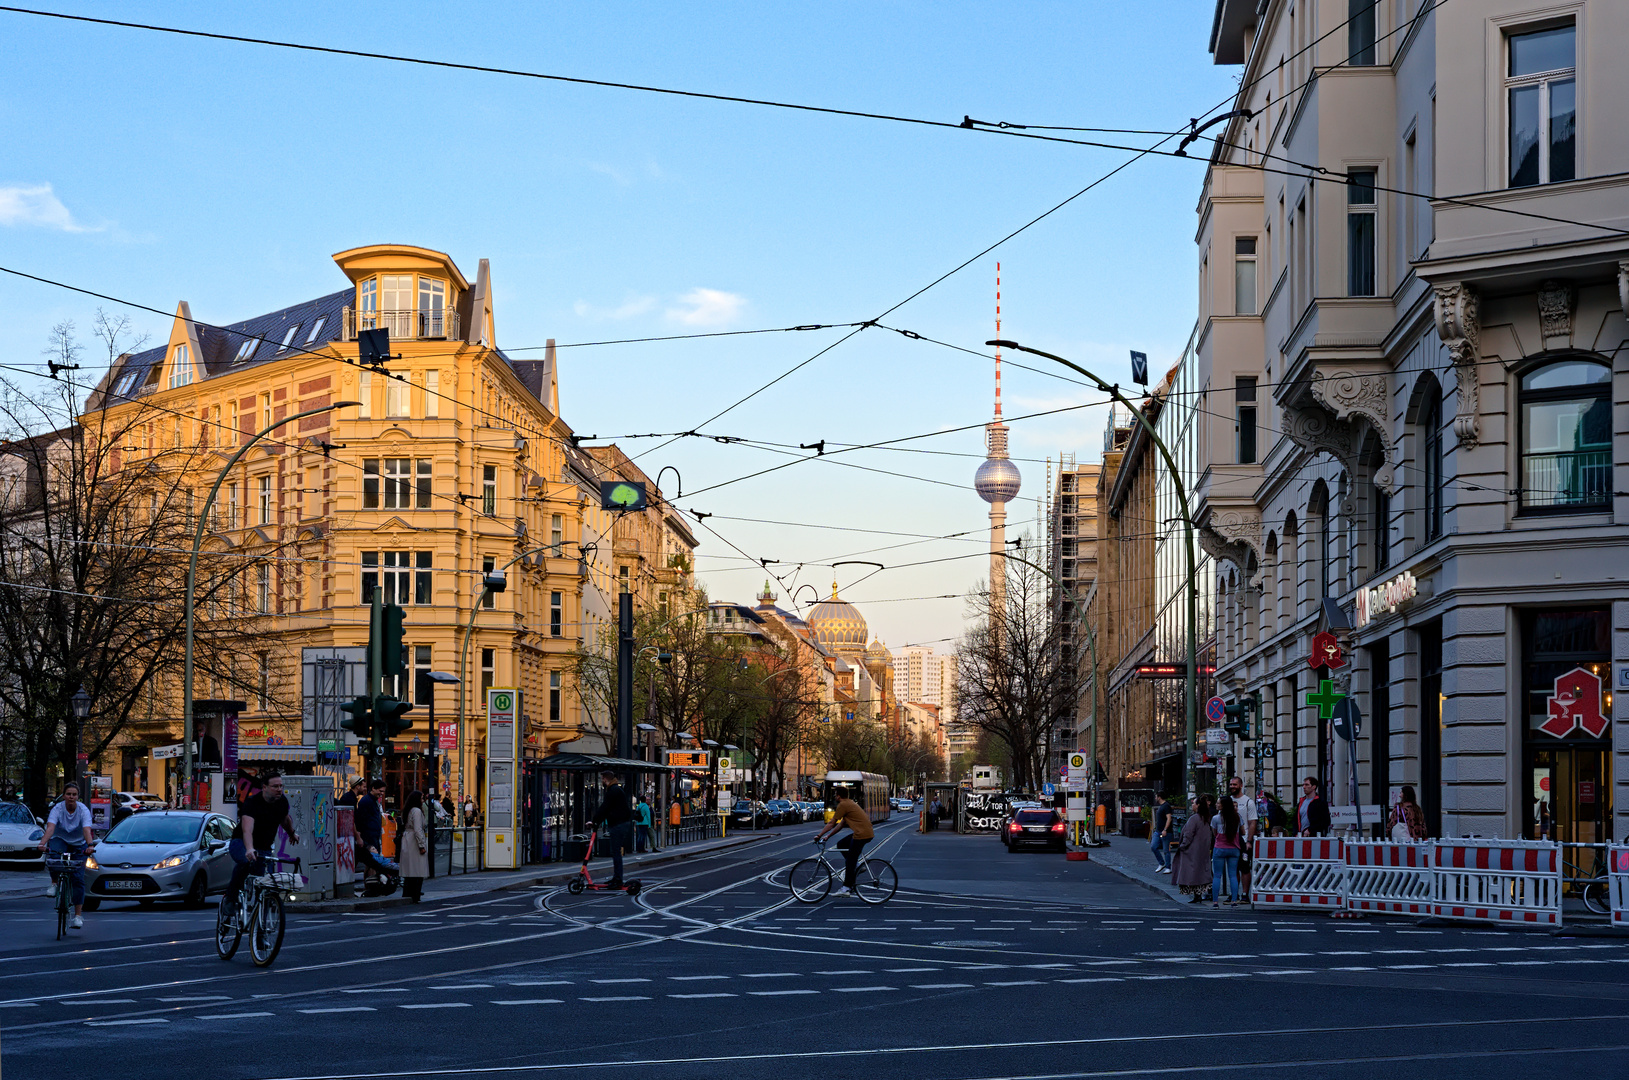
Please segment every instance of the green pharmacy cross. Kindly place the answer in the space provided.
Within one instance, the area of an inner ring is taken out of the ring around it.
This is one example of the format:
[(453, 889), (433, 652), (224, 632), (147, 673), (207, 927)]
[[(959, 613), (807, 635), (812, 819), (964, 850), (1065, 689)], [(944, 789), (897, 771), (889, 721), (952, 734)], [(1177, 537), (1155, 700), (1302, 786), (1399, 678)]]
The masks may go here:
[(1319, 718), (1324, 720), (1333, 719), (1336, 706), (1348, 696), (1335, 691), (1333, 681), (1329, 679), (1320, 679), (1317, 693), (1308, 693), (1306, 700), (1307, 704), (1317, 706)]

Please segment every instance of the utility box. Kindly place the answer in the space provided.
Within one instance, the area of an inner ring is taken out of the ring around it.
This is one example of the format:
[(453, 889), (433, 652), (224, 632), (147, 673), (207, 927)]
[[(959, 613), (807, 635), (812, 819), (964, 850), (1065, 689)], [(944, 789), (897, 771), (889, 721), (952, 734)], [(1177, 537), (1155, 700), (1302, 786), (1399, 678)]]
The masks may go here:
[[(334, 898), (337, 837), (333, 779), (327, 776), (284, 776), (284, 789), (290, 805), (290, 814), (299, 837), (299, 843), (291, 843), (285, 832), (279, 830), (277, 845), (273, 852), (279, 859), (300, 859), (300, 872), (308, 880), (305, 888), (294, 893), (292, 898), (301, 902)], [(275, 869), (293, 871), (290, 864)]]

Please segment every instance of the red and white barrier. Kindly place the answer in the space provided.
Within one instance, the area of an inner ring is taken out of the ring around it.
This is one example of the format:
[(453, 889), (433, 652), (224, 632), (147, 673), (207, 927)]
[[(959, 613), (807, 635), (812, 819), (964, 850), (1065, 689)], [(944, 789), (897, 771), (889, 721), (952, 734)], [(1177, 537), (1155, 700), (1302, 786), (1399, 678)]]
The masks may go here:
[(1370, 841), (1346, 841), (1345, 846), (1345, 905), (1350, 911), (1395, 914), (1428, 915), (1432, 913), (1434, 894), (1433, 844), (1425, 843), (1402, 843)]
[(1333, 911), (1343, 909), (1347, 869), (1342, 840), (1329, 838), (1256, 837), (1252, 853), (1250, 899), (1253, 907), (1314, 908)]
[(1629, 845), (1609, 845), (1608, 850), (1608, 890), (1612, 925), (1617, 926), (1629, 926)]
[(1431, 913), (1446, 918), (1556, 926), (1561, 926), (1562, 887), (1559, 845), (1549, 841), (1444, 839), (1433, 844), (1434, 898)]

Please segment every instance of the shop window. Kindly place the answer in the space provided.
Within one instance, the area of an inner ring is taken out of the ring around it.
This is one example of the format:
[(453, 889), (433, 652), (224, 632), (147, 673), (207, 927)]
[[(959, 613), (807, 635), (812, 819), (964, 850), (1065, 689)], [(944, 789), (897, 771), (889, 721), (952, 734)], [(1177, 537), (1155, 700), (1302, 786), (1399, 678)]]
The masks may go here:
[(1522, 619), (1523, 699), (1525, 710), (1524, 836), (1582, 844), (1608, 840), (1612, 813), (1610, 716), (1612, 708), (1610, 611), (1606, 608), (1524, 611)]
[(1571, 358), (1543, 364), (1523, 374), (1520, 381), (1521, 471), (1521, 511), (1535, 513), (1574, 512), (1608, 507), (1612, 489), (1611, 370), (1605, 364), (1581, 358)]

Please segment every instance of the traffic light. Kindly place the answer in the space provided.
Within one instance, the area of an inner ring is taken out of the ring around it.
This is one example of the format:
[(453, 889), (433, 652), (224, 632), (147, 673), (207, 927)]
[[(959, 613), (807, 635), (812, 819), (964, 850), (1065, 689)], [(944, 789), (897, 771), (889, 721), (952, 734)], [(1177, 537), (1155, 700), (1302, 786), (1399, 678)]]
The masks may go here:
[(409, 702), (404, 702), (389, 696), (379, 696), (374, 704), (376, 739), (382, 743), (413, 727), (413, 721), (403, 715), (415, 707)]
[(359, 697), (348, 703), (340, 706), (340, 712), (347, 714), (340, 719), (340, 725), (343, 729), (353, 732), (358, 740), (358, 753), (364, 757), (377, 756), (380, 748), (375, 747), (375, 724), (376, 718), (373, 699), (366, 697)]
[(1253, 702), (1248, 700), (1228, 705), (1224, 709), (1224, 729), (1230, 733), (1242, 739), (1248, 739), (1250, 735), (1250, 716)]
[(405, 628), (405, 610), (398, 605), (387, 604), (382, 607), (381, 622), (381, 675), (389, 677), (406, 673)]

